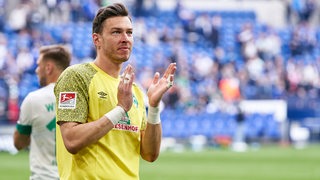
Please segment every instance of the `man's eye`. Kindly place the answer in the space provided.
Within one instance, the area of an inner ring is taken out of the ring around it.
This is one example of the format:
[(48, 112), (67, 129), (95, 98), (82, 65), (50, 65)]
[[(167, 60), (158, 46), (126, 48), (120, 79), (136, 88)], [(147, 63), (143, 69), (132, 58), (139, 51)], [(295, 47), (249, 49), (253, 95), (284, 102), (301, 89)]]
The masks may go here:
[(112, 34), (120, 34), (120, 32), (119, 31), (116, 31), (112, 32)]

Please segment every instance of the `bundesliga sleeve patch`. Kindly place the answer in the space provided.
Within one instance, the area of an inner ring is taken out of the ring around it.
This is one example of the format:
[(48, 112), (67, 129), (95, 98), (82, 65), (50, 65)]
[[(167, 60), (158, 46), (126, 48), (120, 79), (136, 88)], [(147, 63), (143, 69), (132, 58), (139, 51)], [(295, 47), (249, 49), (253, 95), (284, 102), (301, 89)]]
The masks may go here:
[(58, 108), (61, 109), (74, 109), (76, 106), (76, 92), (60, 92), (59, 99), (59, 103)]

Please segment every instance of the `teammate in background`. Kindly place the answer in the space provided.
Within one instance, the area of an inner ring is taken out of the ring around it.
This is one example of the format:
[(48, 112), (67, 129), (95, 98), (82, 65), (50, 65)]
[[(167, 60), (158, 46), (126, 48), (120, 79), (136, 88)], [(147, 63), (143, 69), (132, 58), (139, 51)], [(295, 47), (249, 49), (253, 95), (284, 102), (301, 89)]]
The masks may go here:
[[(57, 100), (57, 160), (60, 178), (69, 180), (88, 179), (139, 179), (139, 163), (140, 155), (145, 161), (153, 162), (158, 158), (162, 133), (159, 109), (159, 104), (164, 93), (173, 85), (176, 63), (171, 63), (160, 78), (160, 73), (156, 72), (147, 93), (149, 106), (147, 115), (143, 97), (143, 92), (134, 82), (135, 76), (133, 67), (129, 64), (124, 69), (123, 64), (128, 60), (132, 51), (133, 41), (133, 29), (132, 22), (127, 9), (123, 4), (116, 3), (99, 9), (93, 21), (92, 39), (96, 49), (97, 55), (95, 61), (72, 66), (65, 70), (57, 82), (55, 88), (55, 93)], [(122, 68), (125, 70), (120, 76)]]
[(49, 46), (45, 46), (41, 47), (37, 64), (36, 73), (38, 77), (41, 88), (33, 92), (30, 92), (23, 101), (21, 107), (19, 120), (18, 120), (14, 134), (14, 146), (19, 150), (28, 147), (30, 144), (30, 151), (29, 158), (31, 174), (30, 179), (59, 179), (55, 154), (55, 130), (56, 126), (55, 119), (55, 104), (54, 85), (60, 74), (70, 65), (71, 55), (65, 47), (61, 45), (53, 45)]

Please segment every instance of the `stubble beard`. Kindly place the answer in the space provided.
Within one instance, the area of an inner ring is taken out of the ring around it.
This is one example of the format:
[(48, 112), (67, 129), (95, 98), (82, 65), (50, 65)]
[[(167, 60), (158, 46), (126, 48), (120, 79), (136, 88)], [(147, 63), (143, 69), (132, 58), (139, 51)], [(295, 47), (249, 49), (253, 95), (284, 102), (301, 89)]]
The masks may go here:
[(121, 55), (117, 55), (119, 56), (114, 57), (115, 60), (120, 63), (123, 63), (129, 60), (131, 53), (131, 51), (129, 54)]
[(42, 77), (44, 78), (39, 78), (39, 83), (40, 87), (42, 87), (46, 86), (46, 78)]

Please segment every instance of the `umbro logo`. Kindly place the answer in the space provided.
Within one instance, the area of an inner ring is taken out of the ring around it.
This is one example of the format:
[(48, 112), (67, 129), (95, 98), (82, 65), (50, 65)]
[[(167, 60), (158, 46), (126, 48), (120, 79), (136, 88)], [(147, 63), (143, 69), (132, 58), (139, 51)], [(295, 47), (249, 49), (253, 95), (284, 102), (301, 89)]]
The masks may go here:
[(108, 94), (102, 91), (101, 91), (97, 93), (99, 96), (99, 98), (106, 99), (107, 97), (106, 98), (107, 95)]

